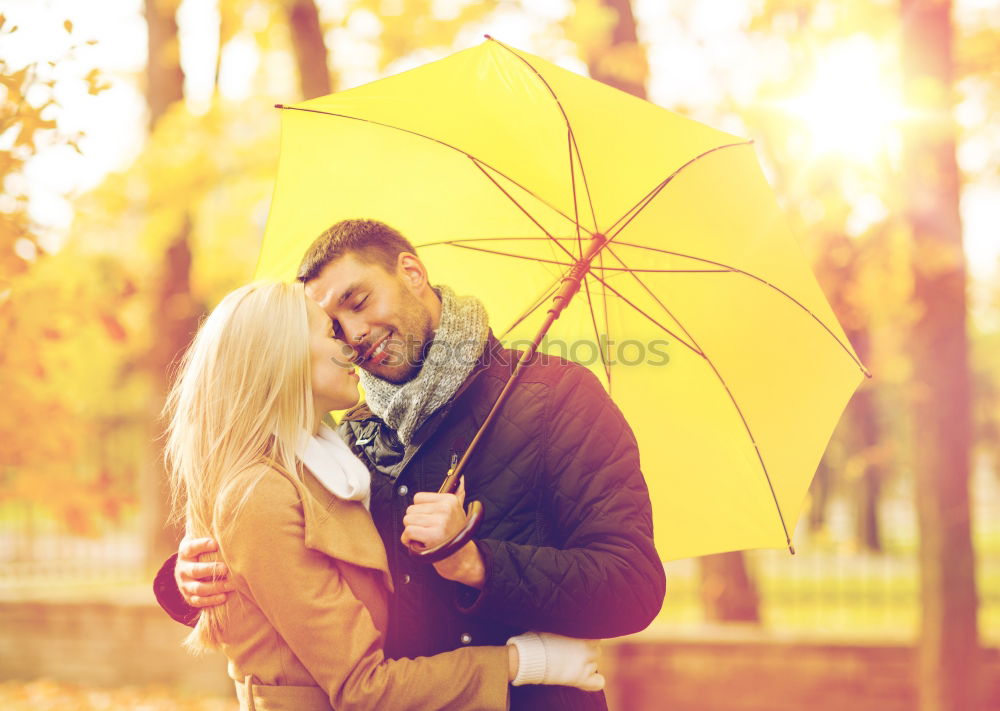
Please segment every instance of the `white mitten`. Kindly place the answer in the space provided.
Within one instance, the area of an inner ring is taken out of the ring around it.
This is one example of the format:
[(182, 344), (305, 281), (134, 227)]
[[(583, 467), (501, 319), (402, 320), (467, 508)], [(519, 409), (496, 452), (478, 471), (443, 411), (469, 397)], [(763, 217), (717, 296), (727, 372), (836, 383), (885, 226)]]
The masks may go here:
[(509, 639), (507, 643), (517, 647), (519, 660), (517, 675), (511, 683), (515, 686), (531, 684), (563, 685), (576, 687), (588, 691), (598, 691), (604, 688), (605, 678), (597, 672), (597, 662), (599, 655), (599, 641), (572, 638), (550, 633), (528, 632)]

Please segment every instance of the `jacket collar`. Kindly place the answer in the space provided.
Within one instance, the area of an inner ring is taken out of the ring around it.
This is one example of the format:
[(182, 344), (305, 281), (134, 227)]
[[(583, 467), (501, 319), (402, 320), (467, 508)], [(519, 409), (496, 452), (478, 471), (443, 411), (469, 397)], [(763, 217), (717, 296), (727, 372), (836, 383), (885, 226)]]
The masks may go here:
[(289, 473), (283, 467), (277, 466), (277, 471), (288, 479), (296, 489), (303, 507), (305, 546), (340, 561), (380, 572), (391, 591), (392, 587), (384, 545), (375, 527), (369, 512), (360, 501), (340, 499), (327, 490), (308, 469), (304, 469), (304, 477), (300, 478)]

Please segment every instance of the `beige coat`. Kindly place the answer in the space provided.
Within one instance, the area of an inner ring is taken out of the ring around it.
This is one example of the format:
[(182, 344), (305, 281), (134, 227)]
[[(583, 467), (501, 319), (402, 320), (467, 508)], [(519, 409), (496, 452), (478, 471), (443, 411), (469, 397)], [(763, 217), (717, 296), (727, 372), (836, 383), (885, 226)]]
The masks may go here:
[[(368, 512), (360, 502), (337, 499), (307, 473), (303, 480), (287, 472), (268, 468), (229, 530), (218, 532), (222, 554), (237, 589), (227, 600), (223, 625), (223, 646), (243, 709), (259, 711), (398, 710), (494, 710), (508, 707), (507, 653), (504, 647), (468, 647), (426, 658), (385, 660), (382, 649), (387, 622), (387, 597), (391, 588), (384, 547)], [(222, 505), (229, 509), (240, 496), (243, 487), (235, 487)]]

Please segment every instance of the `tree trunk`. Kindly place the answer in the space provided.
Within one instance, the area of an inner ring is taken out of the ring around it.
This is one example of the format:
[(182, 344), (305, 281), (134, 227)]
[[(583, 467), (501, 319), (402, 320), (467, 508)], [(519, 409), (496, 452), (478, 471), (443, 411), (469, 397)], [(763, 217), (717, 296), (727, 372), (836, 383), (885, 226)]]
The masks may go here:
[(859, 486), (856, 517), (857, 525), (856, 533), (857, 538), (863, 549), (879, 554), (882, 550), (882, 539), (878, 507), (880, 502), (881, 488), (881, 469), (876, 465), (868, 465), (863, 473)]
[(171, 104), (183, 99), (184, 74), (180, 64), (180, 52), (176, 18), (177, 0), (145, 0), (145, 12), (148, 30), (148, 49), (146, 98), (149, 111), (149, 125), (151, 130)]
[(827, 508), (829, 504), (832, 474), (828, 451), (821, 460), (811, 483), (809, 491), (811, 500), (808, 512), (808, 528), (813, 535), (819, 533), (825, 528), (827, 521)]
[(970, 468), (971, 420), (965, 268), (959, 210), (959, 176), (956, 162), (952, 88), (952, 28), (949, 2), (938, 0), (901, 0), (904, 81), (904, 96), (919, 118), (912, 119), (904, 136), (903, 183), (907, 218), (913, 237), (914, 300), (921, 308), (910, 334), (914, 372), (913, 395), (914, 461), (920, 541), (921, 633), (918, 647), (920, 711), (972, 711), (981, 705), (974, 557), (971, 539), (968, 483)]
[[(149, 565), (156, 566), (176, 549), (180, 530), (169, 522), (169, 493), (166, 473), (160, 456), (163, 428), (159, 416), (169, 386), (171, 367), (190, 341), (197, 326), (198, 313), (194, 307), (190, 286), (191, 253), (189, 239), (191, 227), (189, 218), (185, 216), (182, 226), (166, 249), (156, 283), (152, 289), (152, 308), (151, 321), (155, 338), (146, 357), (154, 388), (148, 415), (153, 454), (145, 466), (141, 496), (146, 517), (145, 536)], [(180, 65), (179, 43), (175, 16), (177, 0), (145, 0), (149, 50), (147, 72), (147, 102), (150, 114), (150, 129), (154, 130), (158, 122), (173, 103), (183, 100), (184, 75)]]
[(701, 557), (699, 560), (700, 578), (699, 592), (706, 619), (713, 621), (760, 623), (759, 600), (755, 585), (748, 573), (743, 554), (737, 551)]
[(635, 21), (630, 0), (601, 0), (604, 6), (615, 13), (616, 19), (608, 43), (603, 47), (590, 49), (586, 59), (591, 77), (641, 98), (647, 98), (646, 85), (648, 78), (648, 67), (645, 51), (638, 41)]
[(294, 0), (289, 7), (289, 23), (300, 82), (300, 89), (304, 100), (332, 93), (331, 81), (327, 63), (327, 51), (316, 5), (313, 0)]
[[(848, 484), (855, 503), (855, 539), (866, 551), (881, 552), (882, 544), (879, 511), (880, 497), (885, 477), (890, 468), (889, 452), (880, 423), (875, 391), (866, 380), (848, 405), (843, 420), (842, 437), (850, 456), (861, 459), (860, 473), (855, 481), (839, 482)], [(826, 235), (821, 244), (821, 254), (815, 266), (818, 279), (860, 360), (867, 363), (871, 356), (871, 334), (868, 314), (860, 307), (856, 296), (866, 258), (870, 260), (878, 245), (871, 239), (855, 240), (840, 232)]]
[[(883, 551), (879, 512), (882, 484), (886, 475), (886, 461), (881, 429), (879, 425), (874, 390), (870, 387), (862, 387), (851, 402), (851, 414), (856, 435), (857, 450), (863, 458), (863, 468), (857, 485), (856, 498), (856, 538), (864, 549), (875, 553)], [(870, 350), (868, 329), (851, 329), (846, 331), (849, 340), (855, 347), (858, 358), (867, 363)]]

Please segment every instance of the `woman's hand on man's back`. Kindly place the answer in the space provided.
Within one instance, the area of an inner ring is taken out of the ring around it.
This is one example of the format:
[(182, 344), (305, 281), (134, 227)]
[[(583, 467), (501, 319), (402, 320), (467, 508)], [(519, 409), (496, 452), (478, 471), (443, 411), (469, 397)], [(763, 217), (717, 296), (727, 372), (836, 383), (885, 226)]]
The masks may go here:
[(212, 562), (201, 562), (200, 557), (205, 554), (218, 552), (217, 542), (210, 538), (191, 538), (185, 537), (180, 544), (174, 572), (174, 579), (181, 594), (188, 605), (197, 608), (213, 607), (224, 603), (228, 593), (234, 589), (228, 578), (228, 569), (222, 561)]

